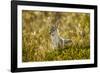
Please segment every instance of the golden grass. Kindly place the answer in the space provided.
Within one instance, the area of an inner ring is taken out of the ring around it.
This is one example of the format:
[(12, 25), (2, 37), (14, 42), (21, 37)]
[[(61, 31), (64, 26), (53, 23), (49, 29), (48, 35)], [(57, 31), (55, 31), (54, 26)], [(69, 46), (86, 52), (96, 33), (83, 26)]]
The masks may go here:
[[(22, 13), (22, 60), (23, 62), (38, 61), (45, 61), (62, 60), (73, 60), (78, 59), (76, 60), (85, 59), (89, 59), (90, 57), (90, 14), (86, 13), (81, 13), (63, 12), (49, 12), (41, 11), (31, 11), (23, 10)], [(57, 20), (59, 20), (58, 28), (59, 32), (59, 35), (64, 38), (68, 38), (72, 39), (73, 42), (71, 46), (69, 46), (64, 49), (53, 50), (52, 46), (49, 32), (50, 28), (56, 21)]]

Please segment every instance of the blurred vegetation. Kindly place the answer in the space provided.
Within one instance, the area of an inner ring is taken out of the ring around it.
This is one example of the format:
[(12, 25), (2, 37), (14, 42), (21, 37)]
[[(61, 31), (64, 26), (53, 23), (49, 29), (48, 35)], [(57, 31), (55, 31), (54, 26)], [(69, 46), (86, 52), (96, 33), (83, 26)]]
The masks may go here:
[[(23, 10), (22, 13), (22, 60), (23, 62), (40, 61), (45, 61), (62, 60), (72, 60), (89, 59), (90, 57), (90, 14), (88, 13), (84, 13), (66, 12), (53, 12), (43, 11), (39, 11)], [(71, 46), (67, 47), (64, 49), (53, 50), (52, 47), (51, 40), (49, 32), (50, 28), (56, 21), (57, 20), (59, 20), (58, 26), (59, 34), (62, 37), (66, 39), (67, 38), (68, 38), (72, 39), (72, 43), (73, 42)]]

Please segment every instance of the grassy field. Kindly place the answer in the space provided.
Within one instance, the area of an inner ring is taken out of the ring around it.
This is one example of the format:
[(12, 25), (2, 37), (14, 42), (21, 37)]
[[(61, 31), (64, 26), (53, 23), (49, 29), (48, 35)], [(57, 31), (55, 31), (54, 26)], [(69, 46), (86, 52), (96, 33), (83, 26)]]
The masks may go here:
[[(22, 60), (23, 62), (44, 61), (64, 60), (72, 60), (89, 59), (90, 57), (90, 14), (86, 13), (81, 13), (63, 12), (55, 12), (35, 11), (31, 11), (23, 10), (22, 13)], [(58, 25), (59, 35), (64, 38), (68, 38), (72, 40), (72, 44), (64, 49), (59, 49), (53, 50), (50, 36), (49, 31), (50, 31), (50, 27), (56, 24), (54, 24), (57, 20), (59, 21)]]

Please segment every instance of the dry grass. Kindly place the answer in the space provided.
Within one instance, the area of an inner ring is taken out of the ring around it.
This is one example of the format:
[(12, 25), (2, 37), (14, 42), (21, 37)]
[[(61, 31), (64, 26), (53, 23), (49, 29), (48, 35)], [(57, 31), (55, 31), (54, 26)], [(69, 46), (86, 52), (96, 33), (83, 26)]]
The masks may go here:
[[(75, 13), (69, 12), (71, 13), (66, 12), (66, 13), (51, 12), (31, 11), (23, 10), (22, 13), (22, 25), (23, 23), (22, 30), (22, 45), (23, 43), (22, 50), (22, 60), (23, 62), (38, 61), (45, 61), (62, 60), (66, 60), (85, 59), (89, 59), (90, 57), (90, 25), (90, 14), (86, 13)], [(64, 49), (53, 50), (52, 47), (49, 31), (51, 26), (57, 21), (55, 20), (59, 20), (58, 28), (59, 32), (59, 35), (63, 37), (64, 38), (69, 38), (73, 40), (73, 41), (72, 45), (67, 47)]]

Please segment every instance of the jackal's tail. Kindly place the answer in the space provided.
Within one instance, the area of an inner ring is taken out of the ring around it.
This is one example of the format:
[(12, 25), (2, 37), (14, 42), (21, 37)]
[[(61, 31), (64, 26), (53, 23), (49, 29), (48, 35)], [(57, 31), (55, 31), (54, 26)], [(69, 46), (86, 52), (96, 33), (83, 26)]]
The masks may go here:
[(72, 43), (72, 40), (70, 39), (65, 39), (64, 42), (64, 44), (67, 44)]

